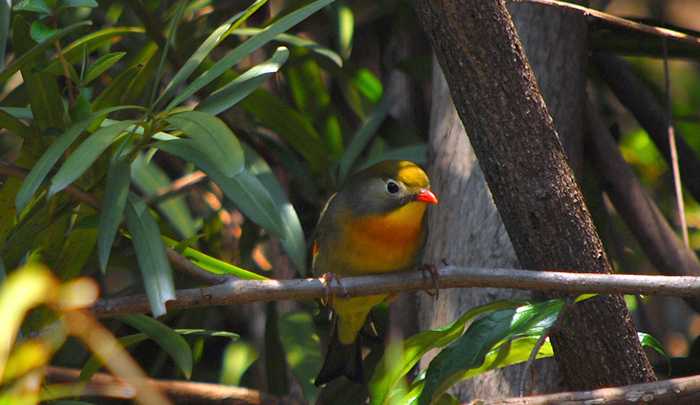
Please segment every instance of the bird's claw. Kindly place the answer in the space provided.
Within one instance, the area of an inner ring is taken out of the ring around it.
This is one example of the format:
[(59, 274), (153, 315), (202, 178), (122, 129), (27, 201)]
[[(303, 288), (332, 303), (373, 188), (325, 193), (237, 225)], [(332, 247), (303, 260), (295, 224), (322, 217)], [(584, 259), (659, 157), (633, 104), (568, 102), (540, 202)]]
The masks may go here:
[(349, 295), (348, 291), (346, 290), (339, 277), (333, 273), (328, 272), (323, 274), (320, 278), (321, 281), (324, 286), (325, 293), (325, 297), (322, 301), (324, 305), (332, 306), (333, 301), (335, 294), (333, 293), (331, 284), (334, 280), (340, 288), (342, 293), (343, 297), (348, 297)]
[(435, 299), (439, 299), (439, 279), (438, 268), (433, 264), (424, 264), (419, 267), (419, 269), (422, 273), (423, 277), (426, 277), (426, 274), (429, 274), (433, 284), (433, 290), (426, 290), (426, 293), (431, 296), (435, 297)]

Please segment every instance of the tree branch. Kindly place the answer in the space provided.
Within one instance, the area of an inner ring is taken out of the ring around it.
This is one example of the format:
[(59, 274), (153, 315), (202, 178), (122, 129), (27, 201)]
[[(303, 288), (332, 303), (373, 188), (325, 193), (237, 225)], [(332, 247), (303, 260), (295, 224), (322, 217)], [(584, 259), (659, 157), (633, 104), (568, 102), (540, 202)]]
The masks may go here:
[[(589, 273), (526, 271), (520, 269), (468, 268), (447, 266), (438, 270), (439, 286), (443, 288), (491, 287), (548, 291), (556, 290), (574, 294), (590, 293), (663, 295), (691, 297), (700, 295), (700, 277), (629, 275), (616, 275)], [(319, 279), (263, 280), (235, 280), (209, 287), (177, 290), (176, 299), (165, 304), (169, 310), (264, 301), (287, 300), (308, 300), (326, 297), (327, 287), (337, 296), (360, 296), (422, 290), (434, 288), (433, 281), (417, 271), (379, 275), (342, 278), (342, 288), (333, 283), (327, 286)], [(143, 295), (135, 295), (98, 300), (92, 310), (97, 317), (110, 317), (124, 314), (145, 313), (150, 309), (147, 297)]]
[[(700, 276), (700, 262), (694, 252), (687, 248), (679, 239), (653, 201), (646, 193), (629, 166), (623, 159), (615, 142), (593, 106), (589, 104), (586, 109), (586, 121), (589, 125), (588, 150), (593, 163), (601, 178), (602, 187), (608, 195), (616, 209), (632, 232), (650, 261), (660, 273), (671, 275)], [(686, 298), (686, 302), (697, 311), (700, 311), (700, 301), (697, 297)]]
[[(634, 116), (647, 133), (669, 163), (671, 159), (671, 153), (668, 138), (668, 121), (665, 108), (661, 106), (657, 98), (635, 74), (626, 62), (617, 56), (606, 53), (594, 53), (592, 59), (600, 72), (600, 76), (610, 88), (619, 100)], [(684, 180), (684, 186), (696, 200), (700, 201), (700, 160), (681, 134), (677, 132), (676, 140), (678, 152), (678, 160), (681, 176)]]
[(568, 392), (520, 398), (511, 398), (496, 400), (476, 400), (470, 404), (478, 403), (482, 405), (550, 405), (557, 404), (578, 405), (594, 404), (617, 405), (626, 405), (634, 403), (641, 403), (694, 404), (700, 403), (700, 376), (692, 376), (649, 383), (599, 389), (588, 391)]
[[(189, 382), (185, 381), (146, 379), (148, 385), (167, 395), (175, 404), (219, 404), (252, 405), (291, 405), (298, 404), (298, 402), (287, 398), (281, 398), (255, 390), (239, 387), (207, 383)], [(97, 397), (117, 399), (134, 399), (134, 390), (126, 381), (104, 373), (95, 373), (81, 388), (81, 396)], [(50, 366), (46, 370), (46, 381), (51, 384), (62, 383), (83, 383), (80, 379), (80, 370)]]

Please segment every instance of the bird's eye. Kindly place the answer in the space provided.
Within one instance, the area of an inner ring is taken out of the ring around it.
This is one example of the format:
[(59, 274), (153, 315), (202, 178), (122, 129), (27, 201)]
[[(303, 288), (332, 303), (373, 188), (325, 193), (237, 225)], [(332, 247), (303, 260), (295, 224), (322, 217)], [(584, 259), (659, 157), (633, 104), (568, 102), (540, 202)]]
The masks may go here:
[(398, 184), (393, 180), (388, 180), (386, 184), (386, 188), (389, 193), (394, 194), (398, 192), (399, 192), (400, 188)]

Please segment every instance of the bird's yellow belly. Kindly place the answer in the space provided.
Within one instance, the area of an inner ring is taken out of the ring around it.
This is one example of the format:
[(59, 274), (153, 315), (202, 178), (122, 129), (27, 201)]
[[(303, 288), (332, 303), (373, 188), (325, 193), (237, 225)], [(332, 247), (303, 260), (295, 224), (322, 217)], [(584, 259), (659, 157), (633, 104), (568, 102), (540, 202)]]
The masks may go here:
[(352, 275), (382, 273), (407, 269), (414, 265), (423, 241), (423, 217), (426, 207), (424, 203), (412, 202), (388, 214), (367, 216), (347, 221), (342, 238), (344, 268)]

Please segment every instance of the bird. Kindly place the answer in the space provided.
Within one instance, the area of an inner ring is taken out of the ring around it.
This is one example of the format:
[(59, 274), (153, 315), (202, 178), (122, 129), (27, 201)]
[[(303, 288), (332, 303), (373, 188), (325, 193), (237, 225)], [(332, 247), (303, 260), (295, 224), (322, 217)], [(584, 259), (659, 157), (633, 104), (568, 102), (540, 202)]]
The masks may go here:
[[(403, 160), (387, 160), (371, 166), (352, 175), (339, 191), (330, 197), (321, 212), (312, 245), (312, 271), (315, 276), (339, 280), (343, 277), (378, 274), (415, 269), (420, 259), (426, 238), (426, 210), (429, 205), (438, 203), (437, 197), (431, 190), (428, 176), (424, 170), (414, 162)], [(388, 294), (351, 298), (333, 297), (327, 301), (334, 313), (334, 325), (323, 365), (315, 381), (318, 387), (343, 375), (354, 382), (363, 383), (363, 374), (361, 350), (358, 335), (371, 309), (387, 299)]]

